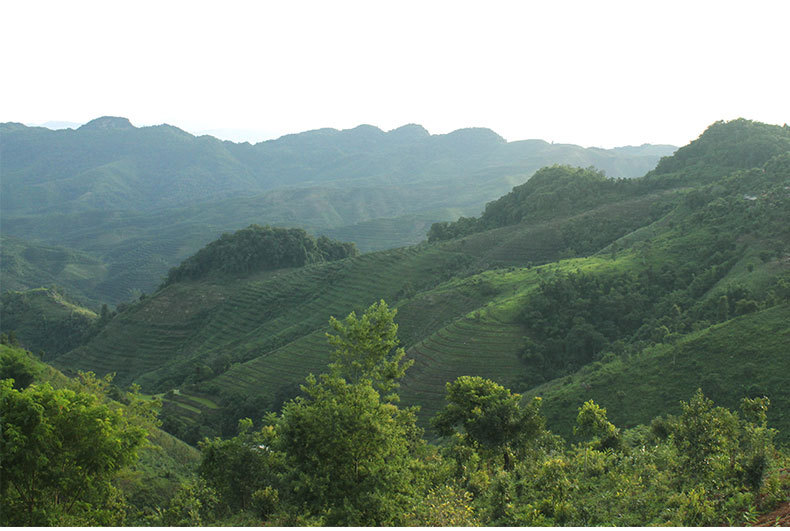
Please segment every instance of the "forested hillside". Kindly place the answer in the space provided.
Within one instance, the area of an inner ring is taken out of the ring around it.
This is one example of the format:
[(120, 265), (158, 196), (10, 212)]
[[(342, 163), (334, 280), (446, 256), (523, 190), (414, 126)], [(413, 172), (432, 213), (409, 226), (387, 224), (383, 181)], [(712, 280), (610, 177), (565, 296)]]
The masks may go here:
[[(134, 521), (166, 525), (614, 525), (742, 525), (790, 500), (787, 445), (790, 440), (790, 369), (786, 355), (790, 332), (790, 129), (744, 120), (714, 123), (698, 138), (639, 179), (610, 178), (593, 167), (547, 165), (473, 217), (433, 225), (427, 240), (412, 246), (359, 254), (350, 246), (298, 230), (253, 226), (213, 241), (177, 267), (156, 291), (115, 312), (103, 312), (86, 342), (50, 360), (69, 375), (81, 369), (114, 374), (119, 391), (133, 384), (161, 404), (162, 429), (202, 450), (198, 471), (154, 511), (146, 500)], [(468, 131), (460, 139), (508, 145), (486, 132)], [(375, 146), (363, 129), (345, 139)], [(327, 131), (299, 139), (320, 144)], [(3, 491), (20, 508), (22, 499)]]
[[(56, 247), (73, 256), (88, 256), (102, 269), (80, 279), (58, 274), (54, 280), (72, 294), (98, 303), (119, 304), (154, 290), (170, 269), (222, 234), (254, 224), (302, 228), (313, 234), (355, 242), (362, 252), (419, 243), (432, 223), (476, 212), (483, 202), (497, 197), (542, 166), (555, 163), (594, 165), (615, 177), (636, 177), (653, 168), (661, 156), (673, 152), (674, 146), (642, 146), (605, 150), (537, 141), (507, 142), (489, 129), (467, 129), (444, 135), (432, 135), (416, 124), (385, 132), (369, 125), (341, 131), (329, 129), (311, 131), (253, 145), (224, 142), (208, 136), (196, 137), (173, 126), (135, 127), (125, 118), (101, 117), (75, 130), (51, 130), (10, 123), (0, 124), (3, 177), (0, 187), (0, 213), (4, 236), (13, 236), (24, 247)], [(32, 262), (29, 268), (15, 269), (12, 289), (38, 288), (47, 262)], [(3, 249), (3, 263), (10, 259)]]

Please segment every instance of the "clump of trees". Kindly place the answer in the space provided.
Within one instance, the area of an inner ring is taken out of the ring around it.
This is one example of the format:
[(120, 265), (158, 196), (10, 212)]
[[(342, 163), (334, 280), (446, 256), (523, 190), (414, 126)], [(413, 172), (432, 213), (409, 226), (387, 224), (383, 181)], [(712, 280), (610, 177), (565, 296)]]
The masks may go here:
[(298, 267), (313, 263), (338, 260), (359, 254), (354, 243), (336, 241), (324, 236), (315, 238), (302, 229), (252, 225), (234, 233), (225, 233), (219, 239), (212, 242), (176, 267), (171, 269), (163, 285), (183, 280), (192, 280), (202, 278), (211, 274), (247, 274), (255, 271), (270, 270), (291, 267)]
[[(128, 396), (126, 406), (108, 399), (109, 379), (101, 380), (86, 372), (67, 387), (55, 389), (48, 383), (34, 384), (26, 377), (24, 387), (11, 378), (0, 380), (0, 462), (0, 523), (5, 526), (66, 526), (123, 525), (126, 510), (123, 493), (112, 483), (118, 472), (135, 462), (150, 430), (156, 423), (155, 414), (157, 403), (145, 400), (133, 393)], [(22, 360), (14, 358), (10, 374), (8, 360), (12, 356), (3, 350), (3, 376), (28, 375), (31, 371), (19, 371)]]
[(511, 192), (494, 201), (488, 203), (479, 218), (461, 218), (455, 222), (441, 222), (433, 224), (428, 233), (428, 241), (441, 241), (518, 223), (538, 220), (545, 221), (583, 211), (607, 201), (628, 198), (636, 189), (634, 181), (623, 179), (608, 179), (603, 173), (591, 168), (578, 168), (565, 165), (556, 165), (540, 169), (524, 184), (514, 187)]

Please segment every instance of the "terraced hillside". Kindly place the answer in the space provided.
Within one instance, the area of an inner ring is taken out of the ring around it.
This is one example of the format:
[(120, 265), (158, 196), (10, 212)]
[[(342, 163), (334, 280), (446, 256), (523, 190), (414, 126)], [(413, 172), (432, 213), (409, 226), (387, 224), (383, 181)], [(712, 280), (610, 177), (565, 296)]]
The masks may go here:
[(786, 303), (751, 314), (744, 315), (679, 338), (672, 342), (654, 346), (626, 359), (617, 358), (595, 363), (571, 376), (531, 389), (529, 393), (543, 396), (543, 410), (553, 431), (571, 438), (574, 420), (567, 414), (591, 399), (611, 412), (609, 419), (619, 427), (626, 428), (647, 423), (655, 416), (680, 413), (680, 400), (699, 388), (718, 404), (735, 409), (741, 397), (769, 396), (771, 403), (768, 413), (769, 425), (778, 429), (780, 441), (790, 442), (790, 359), (787, 355), (787, 348), (790, 343), (790, 306)]
[(105, 280), (108, 274), (107, 266), (100, 260), (86, 253), (58, 245), (44, 245), (6, 236), (5, 232), (0, 238), (0, 274), (3, 291), (21, 291), (56, 285), (66, 289), (74, 297), (84, 304), (94, 304), (98, 301), (90, 296), (95, 293), (95, 288)]
[[(560, 175), (562, 187), (576, 190), (555, 210), (550, 198), (559, 191), (551, 179), (519, 188), (485, 211), (487, 215), (516, 221), (485, 229), (486, 217), (459, 237), (294, 269), (173, 283), (118, 315), (90, 343), (57, 359), (58, 366), (118, 373), (118, 382), (137, 382), (151, 392), (168, 392), (168, 410), (182, 426), (206, 428), (192, 433), (193, 441), (231, 418), (231, 431), (240, 416), (259, 417), (296, 393), (306, 374), (324, 372), (330, 350), (325, 338), (329, 316), (343, 317), (382, 298), (398, 309), (399, 336), (415, 363), (402, 383), (402, 402), (422, 406), (421, 424), (442, 404), (445, 383), (465, 373), (486, 376), (522, 392), (548, 380), (573, 383), (581, 372), (618, 358), (624, 365), (711, 326), (781, 305), (789, 295), (786, 213), (790, 207), (790, 139), (781, 127), (746, 128), (776, 140), (777, 151), (761, 151), (760, 167), (743, 170), (740, 158), (728, 174), (724, 164), (714, 165), (716, 176), (683, 180), (683, 169), (665, 164), (672, 172), (638, 181), (610, 181), (584, 170), (555, 168), (543, 175)], [(637, 387), (608, 388), (606, 392), (627, 402)], [(543, 197), (538, 210), (529, 198)], [(730, 126), (737, 137), (744, 124)], [(700, 167), (699, 158), (689, 157), (694, 168)], [(586, 393), (589, 381), (578, 383)], [(574, 175), (588, 176), (576, 183)]]
[[(208, 403), (167, 406), (188, 422), (209, 411), (226, 396), (257, 396), (264, 402), (294, 390), (309, 372), (320, 373), (327, 364), (329, 350), (325, 336), (329, 316), (344, 316), (382, 298), (398, 308), (399, 336), (417, 363), (403, 384), (403, 402), (425, 407), (424, 418), (441, 405), (444, 383), (473, 368), (482, 375), (516, 385), (525, 368), (518, 355), (522, 347), (523, 327), (512, 316), (486, 306), (501, 297), (522, 299), (525, 291), (537, 284), (541, 269), (515, 269), (518, 265), (545, 263), (571, 251), (561, 242), (562, 231), (578, 222), (578, 215), (546, 224), (522, 224), (470, 236), (466, 239), (367, 254), (340, 262), (208, 282), (176, 282), (117, 316), (92, 342), (56, 360), (63, 368), (90, 368), (98, 372), (117, 372), (118, 382), (136, 381), (149, 390), (160, 392), (180, 387), (179, 404), (192, 395), (208, 398)], [(630, 199), (587, 214), (588, 218), (629, 217), (636, 226), (654, 220), (643, 207), (657, 198)], [(479, 338), (499, 338), (489, 345)], [(479, 347), (490, 349), (487, 355), (480, 356)], [(487, 272), (492, 265), (505, 268)]]
[(74, 302), (56, 288), (39, 288), (25, 291), (8, 291), (0, 295), (0, 332), (8, 334), (12, 332), (26, 348), (37, 353), (44, 353), (44, 358), (49, 359), (69, 351), (87, 340), (96, 328), (99, 317), (96, 313)]

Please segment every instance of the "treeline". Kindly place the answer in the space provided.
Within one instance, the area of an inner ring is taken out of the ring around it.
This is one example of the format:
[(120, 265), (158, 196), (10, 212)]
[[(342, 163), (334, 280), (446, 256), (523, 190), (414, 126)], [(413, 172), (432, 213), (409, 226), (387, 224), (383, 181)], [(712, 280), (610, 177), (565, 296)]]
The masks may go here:
[(607, 179), (603, 173), (591, 168), (579, 168), (563, 165), (555, 165), (540, 169), (524, 184), (514, 187), (511, 192), (494, 201), (488, 203), (479, 218), (461, 218), (455, 222), (441, 222), (433, 224), (428, 234), (428, 241), (437, 241), (450, 239), (482, 231), (528, 221), (547, 221), (600, 205), (610, 199), (625, 197), (626, 193), (633, 188), (628, 179)]
[(213, 274), (247, 274), (255, 271), (270, 270), (291, 267), (298, 267), (313, 263), (338, 260), (359, 254), (354, 243), (336, 241), (323, 236), (315, 238), (302, 229), (251, 225), (232, 234), (226, 232), (217, 240), (209, 244), (178, 266), (170, 270), (163, 286), (177, 281), (198, 279)]
[(729, 122), (718, 121), (708, 127), (698, 139), (679, 149), (671, 156), (662, 158), (655, 169), (647, 174), (646, 179), (652, 181), (662, 181), (670, 183), (706, 183), (737, 170), (761, 166), (774, 156), (790, 151), (790, 127), (766, 124), (740, 118)]

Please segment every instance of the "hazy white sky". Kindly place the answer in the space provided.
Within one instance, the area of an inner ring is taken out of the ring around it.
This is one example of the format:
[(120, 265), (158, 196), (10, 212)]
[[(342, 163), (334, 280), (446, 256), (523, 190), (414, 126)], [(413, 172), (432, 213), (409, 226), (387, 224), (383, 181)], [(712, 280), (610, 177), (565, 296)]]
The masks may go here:
[(601, 147), (649, 142), (684, 145), (715, 120), (742, 117), (778, 124), (790, 122), (790, 1), (561, 1), (342, 1), (149, 1), (11, 0), (0, 3), (0, 44), (3, 78), (0, 84), (0, 120), (33, 124), (56, 120), (84, 122), (102, 115), (125, 116), (138, 126), (169, 123), (191, 132), (221, 129), (247, 129), (269, 137), (323, 127), (350, 128), (365, 122), (388, 130), (407, 123), (419, 123), (435, 134), (471, 126), (489, 127), (509, 140), (533, 138)]

